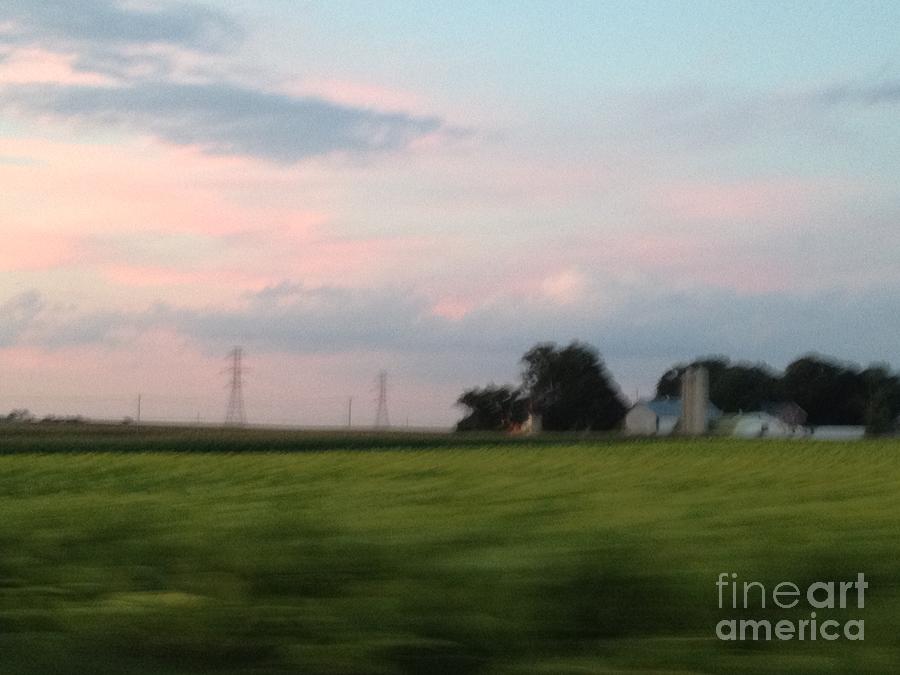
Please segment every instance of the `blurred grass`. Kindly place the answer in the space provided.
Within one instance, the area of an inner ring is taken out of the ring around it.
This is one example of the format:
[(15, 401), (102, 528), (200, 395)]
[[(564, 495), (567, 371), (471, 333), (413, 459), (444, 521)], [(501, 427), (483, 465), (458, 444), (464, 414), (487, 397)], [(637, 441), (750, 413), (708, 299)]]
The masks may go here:
[[(508, 443), (498, 438), (116, 429), (0, 430), (0, 673), (372, 673), (835, 672), (898, 672), (900, 665), (897, 603), (900, 598), (900, 441), (837, 443), (711, 440), (621, 441), (560, 438)], [(742, 580), (809, 582), (867, 575), (866, 642), (779, 642), (731, 645), (714, 640), (718, 573), (736, 571)], [(94, 443), (105, 452), (83, 452)]]

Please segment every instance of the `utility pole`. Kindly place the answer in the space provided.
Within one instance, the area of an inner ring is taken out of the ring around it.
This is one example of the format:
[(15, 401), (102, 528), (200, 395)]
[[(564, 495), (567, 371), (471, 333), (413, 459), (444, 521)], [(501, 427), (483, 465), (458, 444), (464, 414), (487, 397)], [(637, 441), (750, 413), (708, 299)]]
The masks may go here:
[(381, 371), (378, 376), (377, 384), (378, 388), (377, 410), (376, 414), (375, 427), (381, 429), (388, 428), (390, 425), (388, 413), (387, 398), (387, 371)]
[(243, 351), (241, 347), (236, 347), (228, 354), (231, 360), (230, 375), (230, 395), (226, 415), (225, 424), (229, 426), (242, 426), (246, 423), (243, 402), (242, 388), (243, 378)]
[(352, 427), (352, 408), (353, 398), (351, 395), (348, 399), (348, 408), (347, 427), (350, 428)]
[(136, 425), (140, 425), (141, 421), (142, 394), (138, 394), (137, 398), (136, 421)]

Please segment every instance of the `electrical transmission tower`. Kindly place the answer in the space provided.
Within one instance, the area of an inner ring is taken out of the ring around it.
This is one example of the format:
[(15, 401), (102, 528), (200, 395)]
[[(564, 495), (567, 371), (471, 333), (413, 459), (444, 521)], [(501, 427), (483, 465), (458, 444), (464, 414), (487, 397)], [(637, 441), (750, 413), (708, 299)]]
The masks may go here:
[(230, 394), (226, 416), (225, 424), (231, 426), (242, 426), (246, 423), (244, 410), (242, 389), (243, 377), (243, 366), (242, 361), (243, 355), (243, 351), (241, 347), (236, 347), (228, 354), (232, 364), (229, 370), (230, 374)]
[(390, 425), (388, 413), (387, 398), (387, 371), (381, 371), (378, 376), (377, 380), (378, 392), (377, 409), (375, 423), (375, 428), (388, 428)]

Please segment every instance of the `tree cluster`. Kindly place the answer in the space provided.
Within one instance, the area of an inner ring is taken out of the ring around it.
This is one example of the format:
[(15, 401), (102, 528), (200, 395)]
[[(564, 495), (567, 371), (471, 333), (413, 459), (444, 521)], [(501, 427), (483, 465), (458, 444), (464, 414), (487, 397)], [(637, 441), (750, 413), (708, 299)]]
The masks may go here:
[(705, 367), (709, 374), (710, 400), (725, 412), (759, 410), (774, 402), (791, 401), (800, 406), (807, 414), (806, 423), (813, 425), (865, 425), (870, 433), (882, 433), (893, 430), (895, 420), (900, 412), (900, 378), (884, 365), (872, 365), (864, 369), (823, 356), (812, 354), (794, 360), (780, 375), (764, 364), (734, 364), (724, 357), (700, 359), (690, 364), (678, 364), (664, 373), (657, 384), (657, 397), (679, 396), (681, 376), (690, 365)]
[(0, 424), (15, 424), (17, 425), (38, 423), (43, 424), (79, 424), (84, 423), (84, 419), (80, 416), (57, 417), (53, 415), (49, 415), (39, 419), (27, 409), (22, 408), (14, 409), (4, 416), (0, 416)]
[(18, 409), (14, 409), (4, 417), (0, 418), (0, 421), (7, 423), (19, 424), (24, 423), (29, 423), (34, 421), (34, 415), (27, 409), (22, 408)]
[(497, 386), (492, 384), (482, 388), (474, 388), (466, 391), (457, 399), (457, 404), (466, 408), (468, 413), (457, 425), (457, 431), (487, 430), (492, 431), (507, 431), (517, 427), (525, 422), (529, 415), (528, 402), (520, 389), (510, 386)]
[[(659, 378), (656, 391), (657, 397), (680, 397), (682, 374), (691, 366), (703, 366), (709, 373), (710, 400), (724, 412), (770, 410), (780, 404), (791, 403), (801, 408), (805, 418), (793, 421), (813, 425), (865, 425), (870, 435), (895, 431), (900, 409), (900, 377), (887, 366), (877, 364), (862, 368), (817, 354), (809, 354), (795, 360), (780, 374), (763, 363), (733, 363), (722, 355), (674, 365)], [(476, 430), (508, 431), (521, 427), (531, 415), (540, 417), (545, 430), (608, 430), (618, 427), (627, 409), (617, 386), (607, 372), (595, 348), (584, 343), (574, 342), (563, 348), (551, 342), (537, 344), (522, 356), (522, 379), (519, 385), (489, 386), (466, 390), (456, 402), (467, 411), (457, 426), (459, 431)]]
[(779, 376), (764, 364), (732, 364), (726, 357), (714, 357), (696, 360), (690, 364), (677, 364), (664, 373), (658, 381), (656, 393), (657, 397), (679, 397), (681, 393), (681, 379), (684, 372), (690, 367), (703, 366), (709, 374), (710, 400), (723, 411), (728, 412), (759, 410), (769, 403), (783, 400)]
[(607, 430), (617, 427), (626, 412), (626, 406), (617, 387), (608, 374), (596, 350), (589, 345), (574, 342), (563, 348), (553, 343), (540, 343), (524, 354), (521, 360), (523, 367), (521, 384), (517, 386), (490, 386), (466, 390), (456, 402), (468, 411), (457, 426), (457, 430), (511, 430), (525, 422), (530, 415), (540, 416), (543, 429), (555, 431), (576, 430)]

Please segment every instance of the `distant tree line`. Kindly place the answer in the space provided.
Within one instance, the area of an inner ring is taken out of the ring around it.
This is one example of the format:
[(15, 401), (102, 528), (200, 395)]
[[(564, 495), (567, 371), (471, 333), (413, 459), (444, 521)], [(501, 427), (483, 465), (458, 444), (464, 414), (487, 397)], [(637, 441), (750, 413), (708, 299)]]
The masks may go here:
[(55, 423), (62, 424), (80, 424), (84, 422), (83, 418), (79, 416), (58, 417), (53, 415), (45, 416), (39, 420), (27, 409), (19, 408), (13, 410), (4, 416), (0, 417), (0, 424), (14, 424), (16, 425), (38, 423), (45, 424), (51, 424)]
[[(657, 383), (656, 394), (659, 398), (680, 396), (681, 378), (689, 366), (704, 366), (709, 374), (710, 400), (725, 412), (758, 411), (779, 403), (791, 402), (802, 408), (810, 425), (865, 425), (870, 434), (893, 432), (900, 410), (900, 377), (884, 365), (872, 365), (864, 369), (816, 354), (810, 354), (795, 360), (780, 374), (765, 364), (733, 363), (724, 356), (709, 357), (675, 365), (664, 373)], [(545, 430), (610, 430), (619, 426), (627, 409), (618, 387), (607, 372), (596, 349), (584, 343), (574, 342), (564, 347), (551, 343), (539, 343), (523, 355), (521, 383), (517, 385), (491, 385), (466, 390), (456, 402), (467, 412), (457, 425), (458, 430), (515, 430), (538, 416)]]
[(816, 354), (811, 354), (792, 361), (780, 375), (764, 364), (731, 363), (726, 357), (714, 357), (697, 360), (690, 364), (678, 364), (663, 374), (657, 385), (657, 397), (680, 396), (681, 376), (689, 366), (704, 366), (709, 374), (710, 400), (725, 412), (731, 412), (759, 410), (774, 402), (787, 401), (794, 402), (806, 412), (808, 425), (865, 425), (871, 433), (882, 433), (892, 430), (900, 409), (900, 378), (885, 365), (872, 365), (864, 369)]

